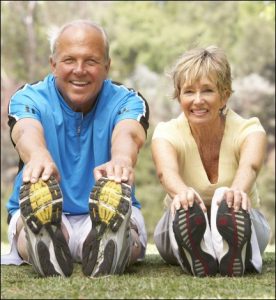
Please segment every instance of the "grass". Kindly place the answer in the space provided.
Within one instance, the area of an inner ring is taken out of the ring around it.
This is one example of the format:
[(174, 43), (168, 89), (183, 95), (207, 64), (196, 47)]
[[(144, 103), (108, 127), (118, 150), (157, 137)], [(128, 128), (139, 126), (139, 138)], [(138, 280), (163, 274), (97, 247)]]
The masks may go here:
[(105, 277), (96, 279), (86, 277), (82, 274), (81, 265), (75, 263), (73, 275), (69, 278), (60, 278), (56, 277), (48, 278), (39, 278), (33, 270), (31, 266), (25, 265), (19, 267), (13, 266), (1, 266), (1, 299), (173, 299), (194, 298), (208, 299), (212, 298), (219, 299), (275, 299), (275, 252), (264, 252), (263, 274), (252, 274), (239, 278), (230, 278), (218, 276), (211, 278), (197, 278), (182, 273), (180, 267), (167, 265), (163, 261), (156, 251), (155, 245), (149, 245), (145, 261), (131, 266), (124, 275), (118, 276), (119, 275)]

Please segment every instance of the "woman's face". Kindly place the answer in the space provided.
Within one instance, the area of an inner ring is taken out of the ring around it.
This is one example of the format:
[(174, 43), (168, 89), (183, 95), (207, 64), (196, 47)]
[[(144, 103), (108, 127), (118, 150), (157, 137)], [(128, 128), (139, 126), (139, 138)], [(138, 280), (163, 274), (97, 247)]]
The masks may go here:
[(203, 77), (191, 85), (184, 84), (181, 89), (179, 98), (182, 109), (184, 113), (190, 124), (195, 125), (211, 125), (212, 123), (217, 121), (220, 115), (220, 110), (226, 103), (227, 99), (222, 99), (220, 94), (216, 85), (206, 77)]

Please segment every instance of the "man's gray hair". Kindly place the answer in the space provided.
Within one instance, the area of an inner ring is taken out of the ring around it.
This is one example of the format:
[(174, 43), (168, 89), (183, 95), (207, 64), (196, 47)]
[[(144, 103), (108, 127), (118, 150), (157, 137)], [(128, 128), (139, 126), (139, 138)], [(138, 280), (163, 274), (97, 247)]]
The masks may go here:
[(86, 25), (91, 27), (97, 30), (102, 33), (104, 39), (105, 47), (105, 60), (108, 61), (110, 57), (109, 56), (109, 40), (107, 34), (103, 28), (97, 24), (91, 21), (87, 20), (75, 20), (70, 22), (69, 22), (60, 27), (54, 26), (49, 29), (48, 34), (48, 38), (50, 45), (51, 56), (53, 57), (56, 53), (56, 51), (58, 40), (63, 32), (69, 27), (74, 26), (81, 26)]

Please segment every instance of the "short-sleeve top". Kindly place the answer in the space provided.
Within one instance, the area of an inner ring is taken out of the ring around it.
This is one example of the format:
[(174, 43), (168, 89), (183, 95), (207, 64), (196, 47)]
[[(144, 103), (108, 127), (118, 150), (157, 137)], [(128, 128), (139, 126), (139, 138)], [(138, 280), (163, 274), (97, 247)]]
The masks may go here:
[[(55, 77), (50, 74), (42, 80), (34, 84), (27, 84), (15, 93), (11, 98), (9, 106), (9, 123), (11, 130), (18, 120), (24, 118), (30, 118), (38, 120), (43, 128), (46, 145), (59, 170), (61, 177), (60, 185), (63, 196), (63, 212), (69, 214), (84, 214), (89, 212), (89, 195), (95, 183), (93, 169), (97, 166), (107, 162), (111, 159), (111, 145), (112, 133), (117, 123), (122, 120), (129, 119), (137, 120), (147, 132), (148, 126), (149, 112), (146, 100), (137, 92), (122, 85), (108, 79), (104, 81), (93, 109), (86, 114), (72, 110), (63, 98), (56, 85)], [(8, 211), (12, 214), (19, 208), (19, 192), (22, 181), (22, 172), (24, 165), (21, 160), (19, 171), (16, 177), (12, 194), (7, 204)], [(140, 203), (135, 196), (135, 189), (133, 185), (132, 194), (132, 204), (140, 209)]]
[[(186, 185), (195, 189), (204, 201), (206, 205), (210, 205), (214, 191), (220, 187), (230, 187), (232, 183), (239, 165), (241, 146), (246, 138), (250, 133), (259, 131), (266, 132), (257, 117), (246, 119), (242, 117), (232, 110), (230, 108), (227, 113), (224, 132), (219, 155), (218, 174), (218, 179), (216, 183), (211, 183), (204, 168), (198, 149), (197, 145), (192, 135), (188, 121), (183, 112), (178, 117), (167, 122), (160, 122), (156, 127), (152, 139), (159, 138), (165, 139), (173, 146), (176, 151), (179, 164), (180, 175)], [(255, 182), (249, 194), (253, 206), (258, 207), (260, 202)]]

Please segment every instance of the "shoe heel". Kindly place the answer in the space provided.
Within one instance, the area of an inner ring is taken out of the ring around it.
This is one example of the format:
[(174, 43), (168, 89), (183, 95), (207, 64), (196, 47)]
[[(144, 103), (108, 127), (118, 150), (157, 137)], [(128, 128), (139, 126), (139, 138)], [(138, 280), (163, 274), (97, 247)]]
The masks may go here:
[(126, 219), (130, 217), (131, 207), (131, 187), (123, 183), (116, 183), (106, 178), (101, 178), (96, 183), (90, 194), (89, 203), (90, 215), (92, 223), (92, 228), (87, 237), (83, 245), (83, 256), (82, 265), (83, 273), (87, 276), (96, 277), (109, 274), (115, 274), (117, 261), (120, 255), (116, 250), (121, 247), (117, 243), (116, 235), (122, 224)]
[(183, 208), (177, 211), (175, 218), (173, 222), (173, 230), (175, 234), (175, 238), (179, 247), (179, 251), (182, 261), (184, 265), (193, 275), (201, 277), (206, 276), (212, 276), (216, 275), (217, 271), (217, 263), (213, 256), (209, 254), (202, 250), (200, 244), (203, 238), (206, 228), (206, 222), (204, 214), (202, 210), (198, 204), (194, 203), (192, 207), (190, 207), (186, 212)]
[(232, 208), (228, 208), (227, 204), (224, 199), (221, 203), (217, 213), (217, 221), (216, 219), (217, 228), (222, 237), (228, 245), (228, 250), (226, 254), (221, 258), (219, 266), (220, 274), (224, 276), (243, 276), (245, 269), (245, 264), (246, 252), (246, 248), (244, 252), (244, 247), (248, 248), (247, 247), (247, 243), (250, 243), (251, 233), (251, 222), (250, 218), (249, 213), (242, 209), (236, 211)]
[(49, 180), (44, 181), (40, 178), (36, 184), (28, 183), (22, 184), (20, 191), (20, 198), (19, 202), (26, 234), (28, 251), (30, 256), (30, 260), (35, 270), (42, 276), (54, 276), (58, 275), (65, 276), (70, 276), (73, 271), (73, 263), (69, 247), (60, 228), (62, 215), (62, 194), (58, 184), (55, 178), (52, 175)]

